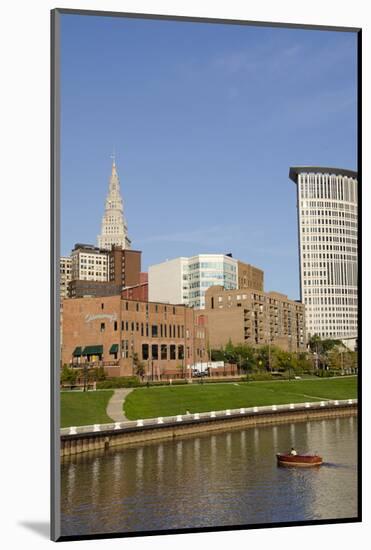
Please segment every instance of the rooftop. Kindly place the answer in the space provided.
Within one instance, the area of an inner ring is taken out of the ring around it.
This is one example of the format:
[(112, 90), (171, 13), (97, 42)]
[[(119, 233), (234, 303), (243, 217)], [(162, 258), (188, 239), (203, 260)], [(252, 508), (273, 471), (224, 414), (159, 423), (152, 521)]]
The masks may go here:
[(332, 167), (307, 166), (297, 166), (295, 167), (290, 167), (289, 174), (289, 178), (297, 184), (298, 176), (301, 173), (319, 173), (326, 174), (341, 175), (354, 178), (357, 178), (358, 175), (357, 172), (352, 170)]

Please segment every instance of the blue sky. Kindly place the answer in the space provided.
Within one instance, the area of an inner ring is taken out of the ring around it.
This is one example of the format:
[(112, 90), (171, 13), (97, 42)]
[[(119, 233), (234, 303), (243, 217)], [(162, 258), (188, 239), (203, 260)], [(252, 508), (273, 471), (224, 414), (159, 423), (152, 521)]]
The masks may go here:
[(142, 268), (171, 258), (202, 253), (226, 253), (264, 269), (266, 290), (277, 290), (299, 299), (298, 251), (295, 184), (287, 177), (291, 165), (321, 165), (356, 169), (357, 134), (356, 121), (356, 34), (352, 33), (290, 29), (70, 15), (63, 15), (61, 29), (61, 254), (68, 254), (76, 242), (97, 243), (111, 168), (111, 154), (114, 149), (132, 246), (142, 251)]

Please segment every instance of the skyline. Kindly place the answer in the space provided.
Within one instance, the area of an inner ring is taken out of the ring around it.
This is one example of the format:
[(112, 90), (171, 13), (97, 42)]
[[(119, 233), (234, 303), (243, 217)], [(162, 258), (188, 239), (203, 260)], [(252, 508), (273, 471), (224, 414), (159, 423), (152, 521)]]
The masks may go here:
[(177, 257), (208, 253), (229, 253), (264, 270), (266, 290), (277, 290), (294, 299), (299, 299), (299, 274), (296, 199), (296, 190), (288, 175), (290, 166), (305, 165), (328, 166), (356, 170), (356, 33), (175, 22), (62, 15), (61, 76), (62, 136), (61, 143), (62, 255), (69, 254), (76, 241), (97, 244), (114, 149), (132, 248), (142, 250), (144, 271), (152, 264)]

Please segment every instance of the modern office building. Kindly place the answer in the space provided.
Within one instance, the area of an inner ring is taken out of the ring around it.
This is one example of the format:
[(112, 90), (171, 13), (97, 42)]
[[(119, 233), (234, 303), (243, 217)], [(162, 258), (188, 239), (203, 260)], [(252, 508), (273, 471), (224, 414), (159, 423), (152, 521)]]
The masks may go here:
[(191, 257), (181, 257), (158, 264), (150, 266), (148, 271), (149, 291), (149, 300), (175, 304), (185, 304), (189, 306), (202, 309), (205, 305), (205, 291), (211, 286), (221, 284), (230, 289), (237, 288), (238, 280), (238, 261), (230, 255), (216, 254), (201, 254)]
[(252, 346), (275, 345), (286, 351), (305, 351), (306, 340), (305, 327), (305, 307), (302, 303), (291, 300), (285, 295), (277, 292), (265, 292), (252, 289), (241, 289), (227, 290), (221, 286), (213, 286), (206, 291), (205, 297), (206, 301), (204, 313), (207, 318), (209, 334), (209, 342), (212, 349), (222, 349), (230, 340), (233, 344), (247, 344)]
[(64, 301), (64, 312), (62, 358), (62, 364), (79, 367), (103, 367), (109, 376), (129, 376), (135, 374), (135, 357), (144, 364), (146, 375), (153, 378), (191, 376), (191, 366), (200, 361), (208, 361), (208, 337), (205, 316), (183, 305), (177, 306), (123, 299), (120, 295), (111, 297), (70, 299)]
[(357, 294), (357, 194), (358, 187), (357, 172), (336, 168), (305, 166), (290, 168), (289, 177), (297, 186), (297, 201), (299, 248), (301, 299), (306, 307), (306, 325), (308, 336), (317, 334), (324, 338), (342, 339), (350, 347), (354, 347), (357, 336), (357, 313), (358, 309)]
[(128, 236), (128, 229), (124, 211), (123, 200), (121, 196), (120, 183), (116, 167), (115, 161), (113, 161), (111, 175), (109, 182), (109, 188), (105, 204), (105, 210), (102, 220), (101, 233), (98, 237), (98, 247), (101, 249), (111, 250), (112, 245), (117, 245), (124, 249), (131, 249), (131, 242)]

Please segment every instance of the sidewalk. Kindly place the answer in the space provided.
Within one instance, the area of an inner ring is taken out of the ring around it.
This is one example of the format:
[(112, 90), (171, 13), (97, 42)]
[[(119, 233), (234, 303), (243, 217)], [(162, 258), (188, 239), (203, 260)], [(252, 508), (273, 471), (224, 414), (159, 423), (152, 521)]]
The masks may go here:
[(120, 389), (115, 389), (113, 395), (108, 403), (106, 411), (107, 414), (113, 421), (118, 422), (126, 421), (128, 420), (124, 414), (123, 409), (123, 404), (127, 396), (132, 390), (132, 388), (124, 388)]

